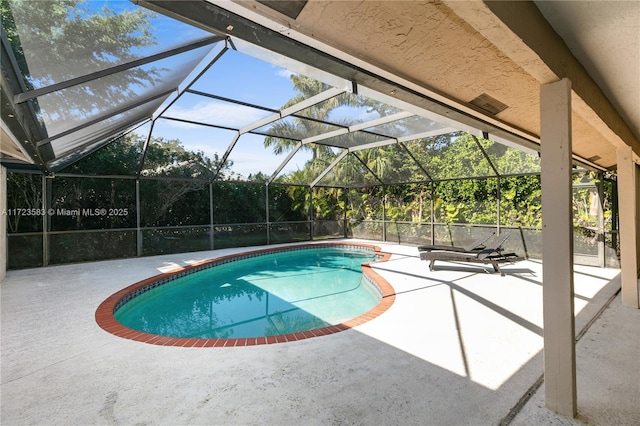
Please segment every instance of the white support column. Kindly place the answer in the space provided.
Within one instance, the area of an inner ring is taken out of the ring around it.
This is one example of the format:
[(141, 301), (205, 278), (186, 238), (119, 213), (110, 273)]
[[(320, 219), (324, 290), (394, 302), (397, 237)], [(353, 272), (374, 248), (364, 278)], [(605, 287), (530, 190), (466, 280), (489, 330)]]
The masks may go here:
[(640, 212), (638, 212), (638, 194), (640, 190), (638, 186), (637, 168), (632, 158), (632, 149), (630, 147), (617, 149), (617, 173), (619, 220), (620, 251), (621, 259), (621, 269), (622, 301), (623, 305), (640, 309), (638, 272), (639, 260), (638, 243)]
[(563, 415), (575, 417), (577, 413), (577, 400), (575, 354), (574, 289), (573, 276), (572, 176), (571, 101), (571, 83), (567, 78), (557, 82), (543, 85), (540, 92), (542, 215), (543, 259), (543, 309), (544, 331), (544, 369), (545, 401), (548, 408)]
[(7, 171), (6, 166), (0, 165), (0, 282), (4, 279), (6, 275), (8, 250), (7, 221), (6, 211), (8, 206), (7, 205)]

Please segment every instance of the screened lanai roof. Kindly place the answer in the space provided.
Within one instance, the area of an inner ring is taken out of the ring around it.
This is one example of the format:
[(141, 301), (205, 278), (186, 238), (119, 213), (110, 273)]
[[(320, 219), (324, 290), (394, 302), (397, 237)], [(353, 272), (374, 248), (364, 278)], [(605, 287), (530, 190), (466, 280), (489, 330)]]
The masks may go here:
[[(205, 30), (149, 10), (128, 1), (42, 2), (9, 1), (3, 13), (2, 53), (3, 82), (3, 122), (2, 159), (7, 164), (32, 163), (48, 174), (88, 170), (96, 174), (188, 178), (281, 181), (304, 185), (346, 186), (403, 183), (540, 172), (534, 145), (468, 125), (437, 112), (395, 96), (396, 90), (382, 91), (368, 78), (347, 78), (309, 64), (312, 60), (272, 50), (273, 41), (260, 44), (212, 29)], [(100, 162), (100, 154), (110, 149), (117, 156), (123, 143), (131, 145), (117, 170), (84, 166)], [(172, 150), (171, 155), (157, 156), (157, 150)]]

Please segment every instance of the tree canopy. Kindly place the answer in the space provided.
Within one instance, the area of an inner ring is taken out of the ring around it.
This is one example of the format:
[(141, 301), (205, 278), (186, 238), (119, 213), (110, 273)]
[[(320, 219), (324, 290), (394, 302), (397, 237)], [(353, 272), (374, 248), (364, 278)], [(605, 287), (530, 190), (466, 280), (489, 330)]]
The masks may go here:
[[(138, 8), (115, 11), (106, 3), (98, 9), (90, 0), (29, 1), (25, 0), (0, 0), (0, 18), (28, 89), (42, 88), (105, 69), (140, 58), (139, 50), (158, 43), (151, 30), (156, 13), (143, 8)], [(108, 111), (119, 105), (135, 101), (141, 88), (150, 86), (158, 82), (161, 70), (153, 66), (131, 68), (86, 84), (77, 84), (41, 97), (34, 106), (46, 123), (63, 123), (90, 117), (98, 111)]]

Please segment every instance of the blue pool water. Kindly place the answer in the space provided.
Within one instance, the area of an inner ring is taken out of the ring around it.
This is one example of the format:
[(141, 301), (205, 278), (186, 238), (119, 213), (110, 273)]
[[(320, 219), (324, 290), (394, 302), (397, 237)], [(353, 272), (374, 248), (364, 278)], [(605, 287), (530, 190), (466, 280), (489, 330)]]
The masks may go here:
[(127, 302), (115, 312), (115, 318), (124, 325), (132, 329), (165, 336), (195, 338), (238, 338), (267, 336), (294, 333), (341, 323), (366, 312), (375, 306), (381, 299), (380, 291), (363, 278), (361, 263), (374, 260), (374, 253), (323, 247), (266, 254), (214, 266), (153, 288)]

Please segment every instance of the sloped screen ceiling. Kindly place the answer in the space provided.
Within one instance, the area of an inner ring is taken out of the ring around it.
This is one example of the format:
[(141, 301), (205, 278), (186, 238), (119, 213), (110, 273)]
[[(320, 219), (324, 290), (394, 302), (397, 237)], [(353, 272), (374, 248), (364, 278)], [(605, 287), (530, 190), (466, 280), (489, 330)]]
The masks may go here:
[[(254, 43), (232, 35), (218, 36), (204, 30), (146, 9), (128, 1), (88, 2), (49, 1), (35, 2), (43, 8), (26, 7), (26, 2), (8, 1), (14, 21), (2, 20), (13, 27), (13, 48), (20, 61), (27, 90), (17, 96), (19, 102), (33, 103), (47, 131), (47, 137), (33, 142), (38, 149), (49, 152), (45, 171), (57, 173), (86, 158), (76, 172), (84, 167), (100, 174), (99, 167), (87, 163), (112, 142), (131, 153), (140, 164), (126, 166), (127, 174), (149, 177), (176, 177), (206, 180), (245, 180), (260, 179), (311, 186), (323, 184), (339, 186), (405, 183), (496, 175), (499, 168), (489, 163), (513, 148), (493, 148), (494, 141), (479, 140), (450, 118), (396, 98), (396, 90), (383, 92), (374, 87), (376, 80), (341, 76), (306, 58), (294, 57), (269, 48), (277, 34), (261, 34)], [(306, 2), (266, 2), (286, 9), (287, 13), (299, 12)], [(213, 7), (199, 2), (186, 2), (182, 12), (195, 7)], [(138, 125), (149, 122), (128, 138), (121, 138)]]
[(7, 32), (24, 79), (25, 92), (16, 95), (17, 102), (29, 102), (46, 130), (47, 139), (32, 142), (43, 152), (50, 153), (45, 157), (49, 171), (55, 171), (88, 152), (87, 148), (97, 149), (119, 133), (150, 117), (221, 39), (207, 32), (181, 23), (125, 1), (104, 2), (10, 1), (6, 5), (8, 14), (3, 13), (3, 27)]

